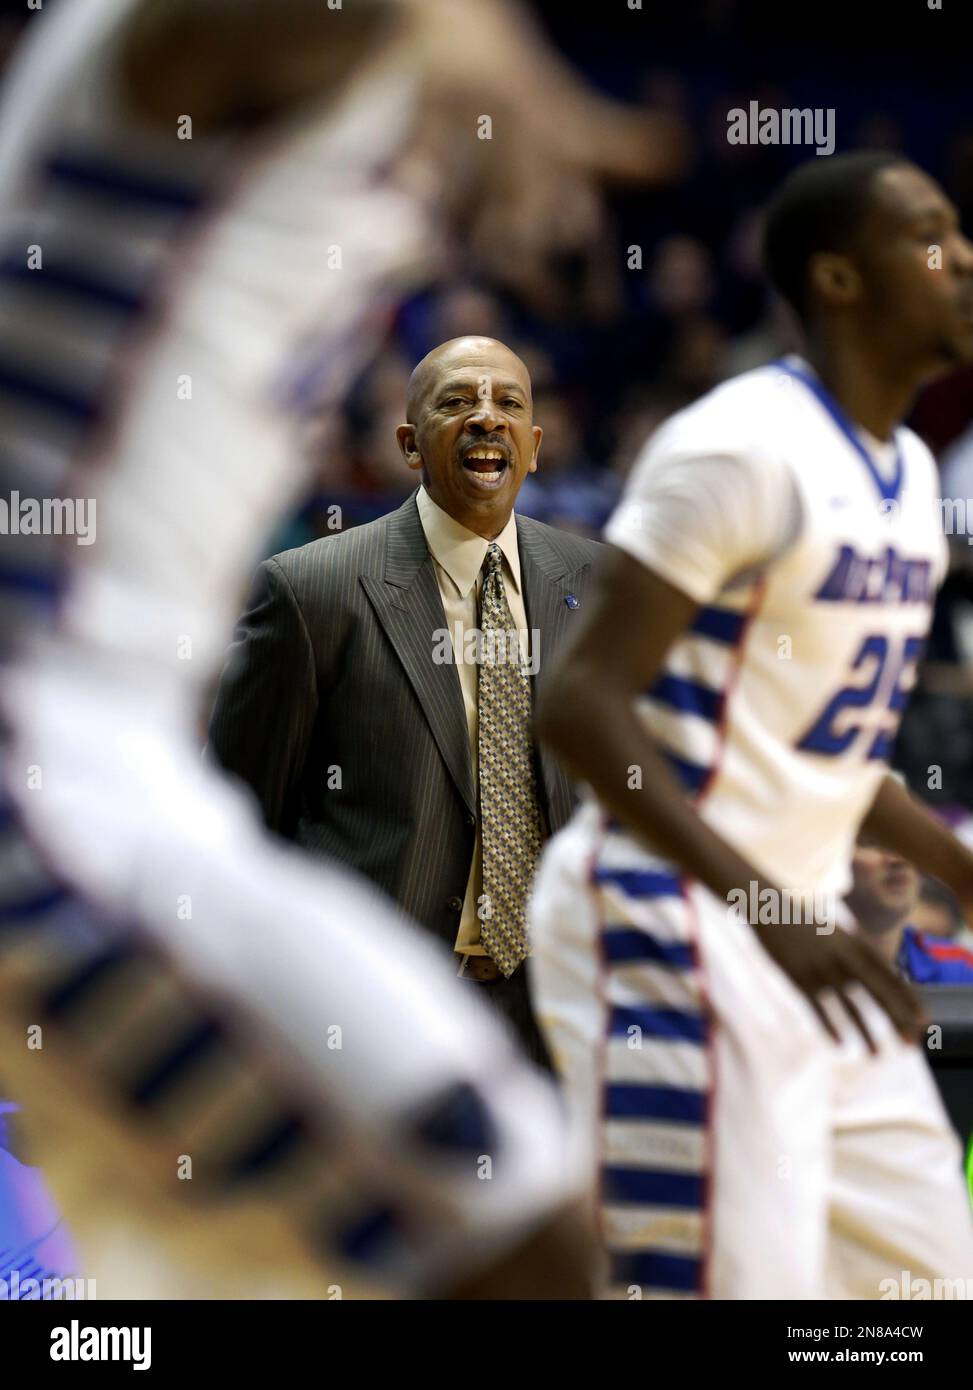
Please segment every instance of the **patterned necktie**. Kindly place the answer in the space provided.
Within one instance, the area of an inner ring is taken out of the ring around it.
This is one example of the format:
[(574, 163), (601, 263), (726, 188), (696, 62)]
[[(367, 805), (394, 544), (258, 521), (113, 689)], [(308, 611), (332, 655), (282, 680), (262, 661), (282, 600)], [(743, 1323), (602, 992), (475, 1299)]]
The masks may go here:
[(485, 559), (480, 613), (481, 649), (478, 702), (479, 720), (478, 742), (483, 892), (486, 898), (481, 913), (481, 944), (506, 977), (511, 975), (527, 954), (526, 900), (542, 843), (529, 723), (531, 715), (530, 684), (503, 584), (500, 547), (491, 543)]

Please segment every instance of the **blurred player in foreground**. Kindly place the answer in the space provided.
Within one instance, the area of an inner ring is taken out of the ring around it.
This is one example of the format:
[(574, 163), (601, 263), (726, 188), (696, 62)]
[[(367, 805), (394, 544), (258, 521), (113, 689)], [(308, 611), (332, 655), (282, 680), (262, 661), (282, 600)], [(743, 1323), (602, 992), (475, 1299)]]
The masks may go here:
[(921, 1021), (915, 998), (863, 936), (841, 929), (840, 906), (858, 828), (951, 886), (968, 912), (973, 910), (973, 856), (885, 771), (946, 562), (932, 456), (902, 421), (923, 382), (973, 357), (973, 252), (943, 191), (921, 171), (896, 156), (863, 154), (809, 161), (784, 182), (767, 214), (766, 259), (771, 281), (795, 309), (806, 331), (807, 353), (742, 375), (671, 418), (649, 442), (606, 532), (609, 548), (594, 603), (540, 693), (539, 732), (594, 793), (547, 849), (534, 895), (535, 1005), (600, 1156), (599, 1201), (613, 1288), (658, 1297), (775, 1298), (878, 1297), (880, 1279), (908, 1270), (947, 1277), (973, 1276), (973, 1231), (960, 1177), (960, 1153), (919, 1047)]
[[(348, 0), (340, 10), (308, 0), (73, 0), (38, 14), (8, 81), (0, 147), (0, 384), (10, 524), (0, 582), (5, 640), (0, 995), (3, 1082), (23, 1101), (102, 1296), (321, 1293), (345, 1270), (383, 1293), (582, 1297), (587, 1287), (584, 1230), (571, 1209), (575, 1180), (556, 1097), (384, 901), (341, 873), (314, 870), (262, 836), (250, 803), (199, 762), (194, 727), (256, 550), (301, 485), (301, 435), (331, 406), (376, 339), (388, 308), (431, 265), (448, 235), (459, 185), (467, 235), (481, 241), (510, 175), (498, 146), (515, 147), (531, 213), (512, 218), (503, 255), (539, 256), (565, 232), (552, 190), (570, 188), (596, 221), (596, 177), (666, 170), (651, 121), (592, 95), (545, 47), (517, 7), (494, 0)], [(476, 139), (476, 112), (507, 124), (489, 152)]]

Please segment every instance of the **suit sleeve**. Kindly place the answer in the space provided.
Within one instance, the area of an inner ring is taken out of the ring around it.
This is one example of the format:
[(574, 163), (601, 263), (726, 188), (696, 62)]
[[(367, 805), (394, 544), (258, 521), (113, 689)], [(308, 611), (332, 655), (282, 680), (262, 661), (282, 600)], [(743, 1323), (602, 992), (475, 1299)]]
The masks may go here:
[(290, 583), (277, 560), (265, 561), (257, 571), (245, 612), (238, 622), (220, 680), (209, 727), (208, 758), (244, 781), (257, 796), (267, 826), (290, 839), (294, 835), (300, 803), (300, 785), (317, 710), (317, 681), (313, 650), (303, 615)]

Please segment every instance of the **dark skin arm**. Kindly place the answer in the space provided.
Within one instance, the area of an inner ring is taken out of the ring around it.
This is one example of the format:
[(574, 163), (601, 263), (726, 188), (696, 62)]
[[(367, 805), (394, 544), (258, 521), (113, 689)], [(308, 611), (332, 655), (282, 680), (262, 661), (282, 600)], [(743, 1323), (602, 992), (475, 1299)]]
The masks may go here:
[[(179, 117), (192, 116), (194, 136), (247, 131), (296, 114), (301, 105), (331, 103), (366, 69), (396, 53), (393, 69), (409, 71), (418, 88), (411, 132), (403, 129), (395, 177), (405, 187), (422, 187), (424, 200), (503, 283), (538, 290), (550, 277), (552, 252), (593, 254), (604, 233), (600, 188), (604, 183), (663, 184), (685, 171), (692, 143), (681, 117), (615, 102), (591, 86), (556, 53), (527, 7), (516, 0), (351, 0), (333, 10), (322, 0), (227, 0), (203, 7), (198, 0), (141, 0), (120, 34), (119, 77), (131, 111), (147, 127), (175, 139)], [(497, 140), (479, 140), (476, 123), (487, 112), (496, 125)]]
[(334, 95), (354, 73), (362, 57), (389, 38), (401, 16), (392, 0), (362, 0), (339, 11), (304, 0), (276, 0), (270, 5), (254, 0), (201, 10), (194, 0), (142, 0), (124, 30), (120, 60), (121, 79), (132, 108), (149, 122), (171, 132), (181, 114), (191, 114), (197, 134), (217, 130), (241, 120), (268, 119), (307, 100)]
[(892, 851), (910, 862), (923, 873), (940, 880), (955, 894), (968, 921), (973, 919), (973, 853), (893, 776), (887, 776), (881, 784), (875, 799), (861, 827), (861, 833), (884, 848)]
[[(634, 710), (634, 698), (653, 684), (672, 645), (690, 626), (699, 608), (695, 602), (617, 547), (609, 546), (600, 561), (593, 592), (581, 623), (553, 666), (541, 674), (535, 720), (537, 732), (577, 778), (591, 785), (602, 804), (654, 851), (672, 860), (689, 876), (702, 882), (724, 903), (732, 890), (779, 890), (702, 820), (690, 804)], [(863, 938), (840, 930), (824, 936), (805, 924), (752, 925), (763, 947), (808, 999), (824, 1026), (837, 1039), (837, 1035), (818, 999), (824, 990), (833, 990), (873, 1051), (876, 1047), (847, 988), (857, 982), (865, 986), (908, 1041), (917, 1039), (922, 1021), (917, 999)], [(641, 789), (629, 788), (631, 766), (642, 768)], [(649, 622), (632, 623), (631, 614), (652, 615)]]

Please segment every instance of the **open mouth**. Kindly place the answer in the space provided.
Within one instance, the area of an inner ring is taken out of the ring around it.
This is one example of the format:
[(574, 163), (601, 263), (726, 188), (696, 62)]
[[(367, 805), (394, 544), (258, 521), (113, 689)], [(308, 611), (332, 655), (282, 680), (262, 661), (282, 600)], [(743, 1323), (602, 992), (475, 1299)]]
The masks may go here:
[(508, 467), (507, 455), (500, 448), (491, 446), (475, 446), (463, 456), (462, 465), (473, 481), (482, 486), (494, 486), (500, 482)]

